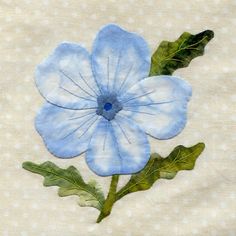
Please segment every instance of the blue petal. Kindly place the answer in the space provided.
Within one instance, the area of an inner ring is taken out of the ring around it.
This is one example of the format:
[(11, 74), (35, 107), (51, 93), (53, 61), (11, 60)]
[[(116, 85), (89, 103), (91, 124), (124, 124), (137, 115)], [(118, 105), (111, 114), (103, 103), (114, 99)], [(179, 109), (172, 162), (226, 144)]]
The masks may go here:
[(109, 92), (114, 92), (118, 94), (124, 93), (129, 87), (136, 83), (140, 80), (148, 76), (149, 71), (150, 67), (150, 54), (149, 49), (147, 44), (143, 38), (133, 33), (130, 33), (113, 24), (110, 24), (101, 29), (96, 38), (93, 45), (92, 56), (92, 65), (95, 78), (100, 85), (104, 93)]
[(83, 48), (77, 44), (71, 43), (63, 43), (58, 46), (50, 56), (37, 67), (36, 72), (36, 84), (40, 92), (45, 99), (49, 102), (56, 105), (67, 108), (76, 109), (92, 107), (96, 106), (96, 99), (98, 91), (92, 72), (91, 68), (90, 57), (87, 51)]
[(192, 92), (190, 85), (186, 82), (174, 76), (153, 76), (155, 77), (150, 77), (143, 80), (129, 90), (127, 94), (122, 97), (121, 102), (123, 106), (122, 114), (132, 118), (150, 135), (159, 139), (168, 139), (173, 137), (180, 133), (186, 125), (187, 117), (187, 104), (191, 96)]
[(64, 109), (49, 103), (46, 103), (39, 112), (35, 120), (35, 125), (37, 130), (42, 137), (48, 150), (54, 155), (61, 158), (70, 158), (78, 155), (82, 153), (87, 150), (89, 141), (99, 119), (94, 110), (76, 110)]
[(103, 118), (102, 118), (97, 127), (92, 137), (90, 145), (88, 150), (86, 154), (86, 160), (89, 167), (97, 174), (101, 176), (109, 176), (115, 174), (129, 174), (137, 172), (141, 170), (146, 164), (150, 157), (150, 147), (147, 139), (147, 135), (142, 131), (136, 123), (131, 120), (121, 116), (120, 117), (118, 113), (115, 118), (110, 122)]

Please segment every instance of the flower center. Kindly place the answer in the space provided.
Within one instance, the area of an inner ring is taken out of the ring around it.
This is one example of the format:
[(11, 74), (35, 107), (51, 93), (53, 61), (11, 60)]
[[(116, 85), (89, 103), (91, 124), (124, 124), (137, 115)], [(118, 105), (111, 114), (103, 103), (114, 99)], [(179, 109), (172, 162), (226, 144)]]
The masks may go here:
[(107, 111), (111, 110), (112, 108), (112, 104), (108, 102), (109, 103), (105, 103), (104, 105), (104, 109)]
[(122, 110), (122, 106), (120, 102), (118, 100), (116, 94), (112, 93), (108, 93), (110, 94), (102, 95), (98, 96), (97, 100), (97, 104), (98, 106), (96, 111), (97, 115), (101, 115), (102, 116), (106, 119), (110, 121), (110, 120), (114, 119), (115, 115), (121, 110)]

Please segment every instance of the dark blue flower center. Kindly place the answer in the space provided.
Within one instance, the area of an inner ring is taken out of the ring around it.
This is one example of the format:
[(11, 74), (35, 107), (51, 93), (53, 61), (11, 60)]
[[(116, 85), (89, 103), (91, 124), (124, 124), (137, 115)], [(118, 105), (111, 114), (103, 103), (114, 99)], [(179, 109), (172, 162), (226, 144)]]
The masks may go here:
[(122, 110), (122, 106), (120, 102), (118, 100), (116, 94), (112, 93), (108, 93), (110, 94), (102, 95), (98, 96), (97, 101), (98, 107), (96, 111), (97, 114), (103, 116), (105, 119), (110, 120), (114, 119), (115, 115), (121, 110)]
[(104, 109), (107, 111), (111, 110), (112, 108), (112, 104), (108, 102), (109, 103), (105, 103), (104, 105)]

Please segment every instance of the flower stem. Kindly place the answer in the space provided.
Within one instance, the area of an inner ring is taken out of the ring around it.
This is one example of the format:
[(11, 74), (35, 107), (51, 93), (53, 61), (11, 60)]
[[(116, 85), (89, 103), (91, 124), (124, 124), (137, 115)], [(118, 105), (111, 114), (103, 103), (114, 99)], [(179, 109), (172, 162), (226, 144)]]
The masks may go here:
[(98, 217), (96, 222), (98, 223), (102, 221), (103, 219), (109, 215), (110, 215), (112, 207), (116, 200), (116, 191), (118, 183), (119, 177), (119, 175), (113, 175), (112, 178), (108, 194), (106, 199), (102, 208), (99, 216)]

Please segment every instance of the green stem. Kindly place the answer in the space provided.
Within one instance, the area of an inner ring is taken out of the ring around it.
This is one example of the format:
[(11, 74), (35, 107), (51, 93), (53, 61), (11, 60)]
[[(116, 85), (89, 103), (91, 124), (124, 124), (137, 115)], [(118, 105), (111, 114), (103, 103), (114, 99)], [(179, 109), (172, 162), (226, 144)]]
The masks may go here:
[(98, 223), (102, 221), (103, 219), (109, 215), (110, 215), (112, 207), (116, 200), (116, 193), (119, 177), (119, 175), (113, 175), (112, 178), (108, 194), (106, 199), (102, 208), (99, 216), (98, 217), (96, 222)]

